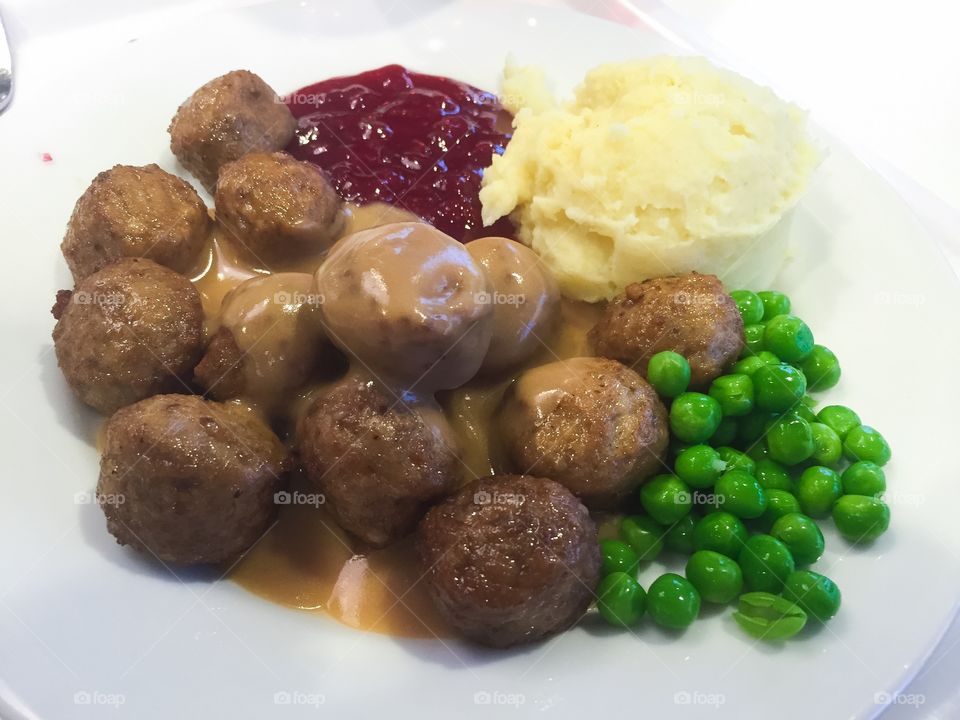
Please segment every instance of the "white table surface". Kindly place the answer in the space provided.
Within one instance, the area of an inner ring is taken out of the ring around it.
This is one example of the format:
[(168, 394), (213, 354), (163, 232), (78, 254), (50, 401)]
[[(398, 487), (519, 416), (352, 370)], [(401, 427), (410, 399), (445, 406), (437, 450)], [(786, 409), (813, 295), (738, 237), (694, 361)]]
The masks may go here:
[[(942, 247), (945, 257), (960, 274), (960, 92), (960, 45), (955, 36), (960, 12), (944, 0), (912, 0), (908, 3), (819, 0), (792, 2), (767, 0), (533, 0), (543, 5), (562, 5), (627, 24), (656, 26), (776, 90), (780, 94), (811, 110), (816, 121), (844, 141), (898, 190)], [(25, 44), (83, 32), (100, 43), (123, 43), (141, 34), (220, 8), (257, 4), (255, 0), (0, 0), (0, 8), (14, 51)], [(958, 619), (903, 696), (914, 702), (897, 704), (884, 713), (885, 720), (944, 720), (960, 717), (960, 623)]]

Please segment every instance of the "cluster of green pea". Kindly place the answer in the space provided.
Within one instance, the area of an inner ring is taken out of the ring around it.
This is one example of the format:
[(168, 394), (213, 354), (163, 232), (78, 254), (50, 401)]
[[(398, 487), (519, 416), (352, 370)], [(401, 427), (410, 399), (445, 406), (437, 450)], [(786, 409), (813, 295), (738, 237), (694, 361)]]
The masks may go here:
[[(883, 467), (892, 455), (885, 438), (846, 407), (834, 404), (815, 412), (816, 402), (806, 392), (830, 389), (842, 374), (835, 354), (815, 342), (808, 325), (791, 313), (790, 299), (782, 293), (739, 290), (731, 293), (745, 324), (746, 347), (731, 373), (714, 379), (707, 393), (687, 392), (691, 370), (685, 357), (670, 351), (655, 354), (648, 364), (647, 379), (669, 405), (673, 474), (661, 474), (644, 483), (636, 499), (644, 512), (621, 519), (617, 538), (601, 540), (602, 578), (597, 593), (599, 614), (613, 626), (634, 626), (645, 613), (664, 628), (683, 629), (697, 619), (701, 601), (723, 604), (739, 599), (734, 618), (749, 634), (769, 640), (784, 639), (801, 631), (810, 616), (823, 623), (838, 612), (842, 595), (832, 579), (808, 569), (824, 552), (824, 537), (815, 520), (832, 515), (839, 533), (851, 543), (866, 543), (878, 538), (889, 526), (890, 510), (880, 497), (887, 487)], [(645, 593), (635, 577), (640, 564), (653, 560), (666, 548), (689, 556), (684, 576), (669, 572), (656, 579)]]

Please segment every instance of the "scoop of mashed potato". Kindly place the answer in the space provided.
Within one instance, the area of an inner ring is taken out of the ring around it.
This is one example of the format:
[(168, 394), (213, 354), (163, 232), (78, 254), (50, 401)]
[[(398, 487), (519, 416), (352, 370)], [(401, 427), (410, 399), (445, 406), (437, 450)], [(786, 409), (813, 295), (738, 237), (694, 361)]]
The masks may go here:
[(759, 286), (771, 282), (787, 254), (785, 215), (798, 200), (821, 156), (807, 132), (805, 113), (759, 85), (698, 58), (659, 57), (604, 65), (590, 71), (570, 102), (560, 103), (548, 92), (543, 72), (535, 67), (506, 67), (502, 89), (506, 106), (515, 114), (513, 139), (485, 172), (480, 196), (485, 225), (511, 213), (520, 228), (520, 239), (537, 251), (555, 274), (565, 296), (591, 301), (612, 297), (630, 283), (651, 277), (695, 270), (720, 276), (728, 285)]

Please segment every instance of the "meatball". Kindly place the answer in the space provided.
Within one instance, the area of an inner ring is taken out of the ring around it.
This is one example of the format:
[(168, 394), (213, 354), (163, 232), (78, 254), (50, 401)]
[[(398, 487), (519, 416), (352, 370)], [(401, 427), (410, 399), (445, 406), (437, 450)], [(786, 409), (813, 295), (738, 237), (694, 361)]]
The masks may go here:
[(293, 138), (298, 123), (287, 107), (259, 76), (246, 70), (236, 70), (209, 81), (195, 92), (179, 107), (168, 128), (171, 138), (171, 150), (184, 167), (196, 177), (209, 191), (213, 192), (221, 166), (251, 152), (271, 152), (283, 149)]
[(337, 237), (344, 220), (340, 199), (320, 169), (313, 164), (299, 161), (287, 154), (258, 152), (248, 154), (223, 166), (217, 182), (215, 198), (217, 218), (246, 252), (262, 264), (282, 263), (327, 250)]
[(157, 557), (163, 563), (186, 564), (219, 563), (237, 558), (267, 530), (275, 514), (274, 494), (283, 488), (283, 474), (287, 468), (287, 453), (281, 442), (259, 418), (240, 407), (208, 401), (195, 395), (157, 395), (117, 411), (107, 424), (97, 492), (98, 500), (107, 518), (108, 530), (120, 543)]
[(660, 351), (670, 350), (686, 356), (691, 368), (691, 389), (703, 390), (737, 358), (744, 344), (744, 326), (736, 305), (716, 276), (694, 273), (657, 278), (629, 285), (624, 292), (609, 303), (595, 327), (589, 332), (589, 338), (597, 354), (617, 360), (636, 368), (644, 375), (650, 357)]
[(405, 222), (386, 225), (350, 235), (337, 243), (315, 277), (315, 286), (323, 302), (319, 311), (329, 339), (378, 375), (407, 389), (425, 393), (457, 387), (472, 378), (477, 372), (489, 347), (493, 306), (485, 301), (491, 292), (485, 273), (459, 242), (424, 223)]
[(200, 297), (192, 283), (184, 277), (148, 259), (126, 258), (106, 267), (81, 281), (64, 304), (65, 295), (59, 298), (54, 314), (59, 315), (53, 336), (58, 363), (68, 383), (79, 399), (104, 414), (110, 414), (119, 408), (155, 394), (183, 390), (203, 350), (203, 316)]
[(669, 436), (667, 413), (652, 387), (636, 373), (618, 362), (601, 358), (577, 358), (548, 364), (524, 372), (508, 390), (496, 419), (504, 454), (513, 469), (551, 478), (564, 485), (589, 506), (597, 508), (610, 508), (661, 467)]
[(484, 270), (492, 289), (488, 300), (493, 307), (492, 334), (490, 345), (481, 367), (481, 373), (496, 373), (515, 366), (531, 357), (550, 336), (559, 317), (560, 296), (557, 284), (549, 270), (541, 263), (538, 255), (524, 245), (503, 237), (488, 237), (472, 241), (466, 245), (468, 252)]
[(442, 615), (467, 638), (499, 648), (532, 641), (562, 631), (575, 624), (590, 606), (599, 577), (600, 559), (597, 530), (585, 506), (561, 484), (536, 476), (492, 476), (472, 482), (428, 512), (417, 529), (416, 546), (430, 595)]
[(191, 185), (179, 178), (166, 172), (154, 163), (143, 167), (118, 165), (98, 175), (76, 203), (60, 248), (76, 282), (123, 257), (145, 257), (178, 272), (186, 272), (197, 258), (206, 241), (209, 223), (207, 208)]
[(327, 507), (341, 526), (372, 546), (384, 546), (410, 533), (430, 504), (449, 493), (460, 483), (461, 469), (456, 441), (452, 430), (436, 405), (423, 403), (410, 407), (381, 388), (375, 381), (356, 372), (320, 392), (309, 409), (298, 430), (298, 450), (308, 478), (325, 496)]
[(312, 275), (305, 273), (276, 273), (246, 280), (224, 296), (218, 321), (219, 327), (195, 373), (198, 382), (213, 398), (223, 399), (243, 395), (268, 410), (289, 399), (289, 394), (305, 384), (319, 359), (323, 342), (317, 323), (306, 317), (302, 311), (315, 305), (312, 291)]

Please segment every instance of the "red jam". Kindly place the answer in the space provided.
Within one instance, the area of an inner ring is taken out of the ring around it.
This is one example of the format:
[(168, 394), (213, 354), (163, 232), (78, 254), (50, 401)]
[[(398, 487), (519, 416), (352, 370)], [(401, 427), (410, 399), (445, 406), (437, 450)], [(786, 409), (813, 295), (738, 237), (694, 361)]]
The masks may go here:
[(449, 78), (412, 72), (396, 64), (352, 76), (336, 77), (303, 88), (285, 99), (300, 125), (288, 151), (296, 157), (322, 167), (343, 200), (363, 204), (380, 201), (406, 209), (460, 241), (491, 235), (513, 236), (513, 227), (506, 219), (489, 228), (482, 228), (479, 195), (483, 169), (489, 165), (494, 154), (501, 154), (510, 138), (510, 117), (493, 94)]

